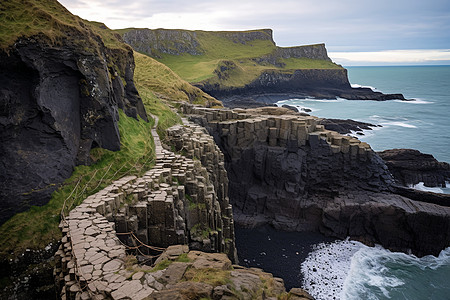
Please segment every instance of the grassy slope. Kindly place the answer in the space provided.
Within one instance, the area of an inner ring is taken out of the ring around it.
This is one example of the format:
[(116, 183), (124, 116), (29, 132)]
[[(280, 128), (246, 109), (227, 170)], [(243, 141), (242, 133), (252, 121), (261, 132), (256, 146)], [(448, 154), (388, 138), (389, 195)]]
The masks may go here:
[[(156, 59), (166, 65), (176, 73), (183, 79), (193, 83), (198, 83), (203, 81), (207, 81), (212, 84), (217, 83), (223, 86), (242, 86), (257, 78), (264, 70), (279, 70), (283, 72), (291, 72), (297, 69), (333, 69), (342, 67), (328, 61), (303, 58), (299, 59), (294, 58), (286, 59), (280, 59), (279, 62), (286, 64), (282, 68), (267, 63), (263, 64), (257, 64), (253, 59), (272, 53), (277, 47), (271, 40), (253, 40), (244, 44), (234, 42), (213, 32), (196, 31), (200, 47), (204, 51), (204, 55), (193, 55), (187, 54), (179, 55), (159, 54), (160, 57)], [(220, 80), (213, 71), (226, 61), (232, 61), (237, 67), (231, 71), (228, 78)], [(122, 34), (128, 30), (117, 31)]]
[[(127, 175), (141, 175), (153, 165), (155, 155), (153, 141), (150, 131), (152, 126), (152, 122), (137, 121), (120, 112), (119, 126), (121, 138), (121, 151), (113, 152), (103, 149), (93, 149), (90, 156), (97, 162), (90, 166), (80, 166), (76, 167), (71, 177), (65, 181), (61, 187), (53, 193), (49, 203), (40, 207), (33, 207), (27, 211), (17, 214), (0, 227), (0, 257), (5, 258), (20, 255), (26, 249), (41, 249), (49, 243), (57, 241), (61, 237), (61, 233), (58, 227), (62, 208), (65, 202), (67, 210), (78, 205), (85, 197), (98, 191), (120, 177)], [(0, 2), (0, 49), (7, 49), (20, 36), (38, 36), (45, 42), (56, 45), (63, 43), (67, 33), (77, 33), (76, 42), (82, 43), (86, 46), (95, 45), (93, 38), (102, 40), (105, 45), (112, 48), (129, 48), (116, 38), (115, 34), (100, 23), (85, 21), (71, 14), (55, 0), (12, 0)], [(184, 83), (177, 82), (173, 77), (170, 82), (171, 88), (155, 90), (155, 85), (146, 79), (151, 61), (155, 64), (161, 65), (153, 60), (149, 61), (137, 59), (135, 77), (138, 81), (136, 85), (141, 95), (147, 111), (159, 117), (158, 131), (163, 134), (165, 129), (182, 121), (160, 98), (170, 99)], [(169, 79), (168, 71), (154, 65), (153, 70), (153, 78), (164, 78)], [(198, 94), (199, 99), (207, 96), (203, 94)]]
[(220, 102), (182, 79), (165, 65), (145, 55), (135, 52), (134, 55), (137, 69), (139, 69), (136, 74), (135, 79), (135, 83), (139, 86), (152, 90), (154, 94), (172, 101), (185, 101), (197, 104), (208, 104), (208, 106), (221, 106)]

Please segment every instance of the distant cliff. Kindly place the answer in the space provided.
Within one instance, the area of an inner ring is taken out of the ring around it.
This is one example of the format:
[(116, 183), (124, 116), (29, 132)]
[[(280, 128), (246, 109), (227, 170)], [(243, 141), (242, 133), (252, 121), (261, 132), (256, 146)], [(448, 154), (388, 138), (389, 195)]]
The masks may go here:
[[(171, 29), (131, 29), (118, 30), (123, 34), (123, 40), (139, 52), (145, 53), (151, 56), (159, 57), (163, 54), (178, 55), (186, 54), (195, 55), (201, 55), (206, 53), (207, 49), (201, 44), (201, 36), (206, 33), (203, 31), (195, 31)], [(238, 43), (245, 44), (250, 41), (257, 40), (266, 40), (275, 45), (272, 38), (272, 30), (268, 29), (262, 29), (264, 30), (237, 32), (214, 32), (215, 36), (226, 39), (234, 43)]]
[[(8, 36), (9, 40), (3, 40), (0, 49), (0, 151), (0, 224), (5, 221), (14, 214), (35, 205), (45, 204), (59, 184), (70, 176), (75, 165), (89, 163), (89, 150), (97, 146), (111, 150), (120, 150), (120, 139), (118, 127), (118, 109), (123, 109), (128, 116), (147, 120), (145, 109), (133, 82), (134, 68), (133, 50), (123, 43), (101, 23), (88, 23), (72, 15), (55, 1), (53, 8), (60, 13), (54, 16), (46, 12), (46, 8), (38, 5), (33, 1), (26, 1), (26, 10), (16, 6), (7, 9), (12, 18), (15, 14), (40, 14), (47, 17), (37, 20), (43, 24), (21, 34), (21, 27), (14, 27), (16, 36)], [(15, 26), (5, 22), (6, 27)]]
[(282, 47), (276, 46), (270, 29), (235, 32), (228, 31), (218, 32), (158, 29), (131, 29), (118, 30), (125, 42), (132, 46), (135, 50), (148, 55), (167, 65), (184, 79), (230, 106), (235, 106), (232, 102), (238, 98), (242, 102), (243, 97), (251, 101), (258, 102), (261, 98), (257, 95), (294, 93), (298, 96), (305, 96), (321, 98), (332, 98), (339, 97), (358, 100), (379, 100), (404, 99), (403, 95), (399, 94), (386, 95), (367, 88), (352, 88), (348, 80), (346, 69), (332, 62), (328, 55), (324, 44), (320, 44), (291, 47)]

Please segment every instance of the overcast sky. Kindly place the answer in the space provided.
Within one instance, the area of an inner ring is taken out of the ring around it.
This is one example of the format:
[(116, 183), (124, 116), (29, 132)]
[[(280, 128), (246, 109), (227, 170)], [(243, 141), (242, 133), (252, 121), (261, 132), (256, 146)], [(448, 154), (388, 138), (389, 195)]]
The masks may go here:
[(336, 62), (345, 65), (428, 64), (450, 64), (450, 0), (247, 0), (200, 0), (196, 1), (176, 0), (58, 0), (71, 12), (83, 18), (102, 22), (112, 29), (131, 27), (148, 28), (163, 28), (201, 30), (243, 30), (265, 28), (273, 28), (275, 42), (280, 46), (291, 46), (316, 43), (325, 43), (331, 58)]

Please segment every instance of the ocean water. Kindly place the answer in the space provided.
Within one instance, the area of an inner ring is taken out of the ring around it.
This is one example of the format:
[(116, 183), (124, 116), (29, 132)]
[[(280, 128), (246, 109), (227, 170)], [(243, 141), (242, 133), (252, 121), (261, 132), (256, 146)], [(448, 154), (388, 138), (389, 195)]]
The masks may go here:
[(313, 246), (312, 250), (301, 266), (303, 277), (303, 287), (317, 300), (339, 299), (346, 300), (354, 300), (361, 299), (374, 300), (378, 299), (413, 300), (433, 299), (438, 300), (450, 299), (450, 248), (443, 250), (438, 257), (426, 256), (421, 258), (398, 252), (391, 252), (379, 246), (370, 247), (358, 242), (345, 240), (328, 243), (320, 243)]
[[(372, 101), (351, 101), (343, 99), (288, 99), (278, 102), (278, 105), (288, 104), (312, 110), (311, 114), (320, 117), (358, 120), (383, 126), (370, 131), (364, 131), (364, 136), (357, 136), (360, 140), (368, 142), (375, 151), (397, 148), (413, 148), (432, 155), (440, 161), (450, 162), (450, 66), (405, 66), (400, 67), (348, 67), (349, 79), (353, 86), (363, 86), (387, 93), (402, 93), (405, 97), (415, 101), (406, 101), (394, 100), (382, 102)], [(318, 300), (339, 299), (345, 300), (368, 299), (406, 299), (410, 300), (435, 299), (450, 299), (450, 247), (442, 251), (438, 257), (430, 256), (419, 258), (412, 255), (389, 251), (380, 246), (368, 247), (360, 243), (348, 240), (314, 244), (300, 266), (302, 280), (301, 285)], [(450, 184), (445, 188), (433, 188), (432, 191), (450, 193)], [(431, 190), (420, 183), (413, 188)]]
[(357, 120), (383, 126), (370, 131), (365, 131), (365, 136), (357, 136), (361, 140), (369, 143), (374, 150), (378, 151), (396, 148), (412, 148), (435, 156), (440, 161), (450, 162), (450, 66), (403, 66), (399, 67), (348, 67), (349, 80), (354, 87), (361, 86), (369, 87), (385, 93), (401, 93), (408, 99), (414, 99), (414, 101), (402, 101), (398, 100), (384, 101), (353, 101), (341, 99), (288, 99), (278, 102), (279, 105), (286, 104), (293, 105), (303, 108), (308, 108), (312, 110), (311, 114), (320, 117)]

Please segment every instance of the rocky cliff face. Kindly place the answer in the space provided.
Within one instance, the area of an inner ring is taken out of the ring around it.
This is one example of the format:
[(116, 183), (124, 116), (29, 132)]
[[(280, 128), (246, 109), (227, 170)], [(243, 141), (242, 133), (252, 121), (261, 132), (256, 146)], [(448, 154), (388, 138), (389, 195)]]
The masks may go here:
[(403, 94), (384, 94), (380, 92), (375, 92), (368, 88), (352, 88), (348, 80), (346, 69), (299, 69), (292, 72), (281, 72), (278, 70), (269, 70), (262, 72), (260, 76), (250, 83), (240, 87), (224, 87), (217, 83), (202, 82), (193, 84), (211, 95), (222, 101), (225, 106), (230, 107), (236, 107), (236, 103), (240, 103), (239, 107), (252, 107), (258, 104), (272, 104), (283, 99), (299, 97), (312, 97), (320, 99), (334, 99), (337, 97), (353, 100), (368, 100), (383, 101), (396, 99), (405, 100)]
[(185, 53), (193, 55), (199, 55), (203, 53), (200, 47), (200, 45), (197, 39), (197, 33), (194, 31), (159, 29), (154, 30), (146, 29), (133, 29), (123, 34), (123, 40), (137, 51), (143, 53), (149, 53), (147, 54), (158, 56), (159, 53), (165, 54), (178, 55)]
[(51, 44), (43, 35), (18, 39), (15, 44), (0, 53), (0, 136), (1, 142), (0, 179), (0, 224), (16, 213), (22, 211), (33, 205), (41, 205), (47, 202), (51, 194), (63, 180), (70, 176), (73, 168), (76, 164), (89, 163), (89, 150), (94, 147), (101, 147), (111, 150), (120, 150), (120, 139), (118, 127), (118, 108), (123, 109), (127, 115), (135, 118), (140, 117), (147, 121), (145, 109), (133, 82), (134, 62), (131, 48), (114, 49), (105, 47), (99, 36), (90, 37), (91, 44), (86, 44), (84, 48), (74, 40), (67, 39), (60, 45)]
[(269, 70), (265, 71), (256, 79), (250, 83), (242, 87), (224, 87), (219, 84), (211, 84), (207, 82), (198, 83), (194, 85), (211, 95), (224, 101), (225, 106), (233, 95), (237, 95), (237, 99), (245, 96), (272, 93), (304, 92), (311, 95), (320, 90), (324, 91), (336, 89), (346, 89), (351, 87), (348, 81), (346, 69), (306, 69), (304, 70), (296, 70), (293, 72), (282, 72), (275, 70)]
[[(209, 55), (205, 60), (210, 64), (217, 64), (216, 69), (210, 73), (206, 72), (202, 77), (207, 79), (197, 79), (191, 82), (199, 88), (222, 101), (227, 105), (234, 106), (231, 102), (245, 98), (251, 98), (251, 102), (257, 102), (260, 95), (278, 93), (294, 93), (303, 97), (332, 98), (338, 97), (355, 100), (377, 100), (404, 99), (402, 94), (383, 94), (379, 92), (375, 92), (368, 88), (351, 88), (345, 69), (331, 62), (324, 44), (309, 45), (294, 47), (278, 47), (273, 40), (272, 30), (268, 29), (234, 32), (222, 31), (216, 32), (160, 29), (153, 30), (147, 29), (127, 29), (122, 32), (123, 39), (137, 51), (144, 53), (158, 59), (165, 55), (179, 56), (186, 54), (198, 56)], [(242, 54), (231, 53), (227, 55), (228, 48), (237, 44), (244, 47), (233, 49)], [(294, 59), (297, 63), (295, 67), (288, 67), (287, 59)], [(182, 59), (180, 63), (189, 65), (193, 68), (199, 67)], [(300, 63), (303, 58), (310, 63), (304, 66)], [(251, 49), (263, 45), (262, 49)], [(252, 69), (252, 65), (258, 69)]]
[[(204, 32), (198, 31), (163, 29), (131, 29), (122, 34), (125, 42), (131, 46), (137, 51), (142, 53), (146, 53), (151, 56), (158, 57), (162, 54), (179, 55), (185, 54), (196, 55), (200, 55), (204, 54), (199, 37)], [(239, 43), (244, 44), (251, 41), (258, 40), (269, 40), (274, 44), (272, 37), (272, 30), (267, 29), (255, 31), (231, 32), (232, 31), (213, 32), (218, 37), (227, 39), (235, 43)]]
[(319, 44), (315, 45), (311, 45), (291, 47), (278, 47), (271, 53), (255, 59), (253, 60), (259, 64), (264, 63), (268, 63), (276, 66), (283, 67), (286, 65), (284, 63), (280, 63), (279, 59), (281, 58), (285, 59), (294, 58), (300, 58), (317, 59), (322, 60), (331, 61), (327, 54), (327, 51), (324, 44)]
[(236, 223), (251, 227), (268, 223), (280, 229), (299, 231), (317, 231), (340, 238), (351, 237), (369, 244), (377, 243), (393, 250), (406, 251), (410, 249), (418, 255), (437, 254), (448, 245), (450, 238), (450, 208), (428, 203), (415, 201), (391, 192), (393, 179), (382, 159), (365, 143), (324, 129), (318, 118), (298, 115), (288, 109), (276, 108), (266, 108), (250, 110), (226, 110), (222, 111), (185, 107), (184, 113), (191, 115), (191, 119), (206, 127), (224, 153), (230, 184), (230, 201), (233, 205)]

